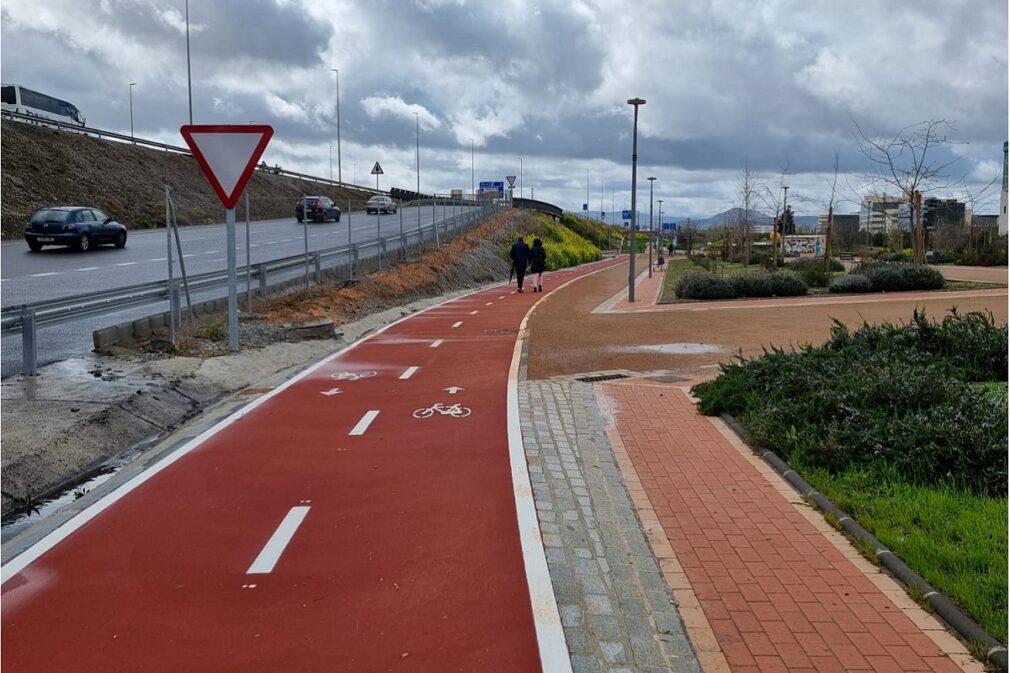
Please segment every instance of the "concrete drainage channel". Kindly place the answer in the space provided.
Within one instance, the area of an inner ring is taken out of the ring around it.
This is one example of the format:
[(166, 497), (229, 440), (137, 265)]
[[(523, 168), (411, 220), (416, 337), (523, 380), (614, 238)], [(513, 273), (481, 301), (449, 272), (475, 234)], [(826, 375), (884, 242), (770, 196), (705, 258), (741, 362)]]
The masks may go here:
[(967, 642), (980, 644), (984, 647), (986, 661), (1000, 671), (1008, 671), (1008, 651), (1004, 646), (924, 579), (843, 510), (809, 484), (773, 451), (750, 445), (746, 433), (734, 417), (723, 413), (722, 418), (747, 446), (769, 464), (805, 498), (823, 512), (834, 516), (844, 532), (872, 549), (878, 563), (885, 568), (904, 586), (914, 588), (937, 614)]

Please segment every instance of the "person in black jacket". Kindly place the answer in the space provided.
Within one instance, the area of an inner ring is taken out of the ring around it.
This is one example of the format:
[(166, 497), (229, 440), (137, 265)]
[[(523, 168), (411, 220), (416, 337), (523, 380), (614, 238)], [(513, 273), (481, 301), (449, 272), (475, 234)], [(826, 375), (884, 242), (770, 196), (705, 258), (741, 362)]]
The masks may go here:
[(518, 292), (522, 293), (524, 278), (527, 269), (530, 250), (521, 235), (513, 245), (510, 251), (510, 257), (513, 262), (513, 267), (516, 275)]
[(533, 292), (542, 292), (542, 281), (546, 263), (546, 253), (541, 239), (535, 238), (531, 249), (529, 253), (530, 267), (531, 274), (535, 274)]

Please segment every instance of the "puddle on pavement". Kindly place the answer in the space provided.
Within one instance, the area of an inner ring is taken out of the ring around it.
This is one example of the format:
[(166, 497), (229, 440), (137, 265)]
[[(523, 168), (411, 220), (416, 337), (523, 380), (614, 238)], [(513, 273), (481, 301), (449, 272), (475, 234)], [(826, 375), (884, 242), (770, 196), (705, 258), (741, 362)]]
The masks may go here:
[(668, 344), (656, 344), (612, 347), (611, 350), (623, 352), (652, 352), (665, 354), (684, 355), (689, 355), (728, 352), (728, 349), (716, 344), (694, 343), (670, 343)]
[(78, 478), (28, 506), (22, 505), (5, 515), (0, 530), (0, 541), (5, 543), (26, 528), (32, 526), (93, 490), (114, 476), (152, 444), (156, 438), (151, 437), (137, 444), (82, 475)]

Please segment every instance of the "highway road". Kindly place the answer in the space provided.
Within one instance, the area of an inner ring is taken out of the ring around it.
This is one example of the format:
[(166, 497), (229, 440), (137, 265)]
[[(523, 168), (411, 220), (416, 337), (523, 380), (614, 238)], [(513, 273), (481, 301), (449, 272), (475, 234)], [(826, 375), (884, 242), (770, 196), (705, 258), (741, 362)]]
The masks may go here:
[[(4, 307), (168, 279), (166, 229), (131, 231), (125, 249), (103, 246), (86, 253), (64, 248), (46, 248), (39, 252), (31, 252), (24, 241), (14, 241), (0, 245), (0, 300)], [(345, 212), (340, 222), (308, 223), (309, 252), (346, 245), (349, 239), (356, 243), (375, 240), (380, 227), (382, 236), (393, 236), (400, 232), (401, 220), (405, 232), (445, 219), (463, 208), (438, 205), (403, 208), (395, 214), (377, 216), (355, 211), (349, 219)], [(40, 329), (38, 351), (40, 365), (92, 350), (92, 331), (167, 310), (167, 301), (164, 306), (153, 305)], [(253, 264), (304, 253), (306, 227), (292, 218), (255, 221), (250, 224), (251, 259)], [(194, 274), (226, 269), (225, 226), (221, 224), (179, 228), (187, 273)], [(0, 352), (0, 377), (5, 378), (21, 370), (21, 335), (4, 335)], [(245, 265), (245, 223), (241, 220), (237, 226), (237, 262), (241, 266)], [(226, 294), (224, 290), (195, 297), (194, 301)], [(179, 261), (175, 259), (175, 276), (179, 277)]]
[[(500, 286), (445, 303), (412, 316), (335, 355), (249, 405), (94, 504), (2, 567), (4, 671), (380, 671), (399, 667), (420, 672), (571, 670), (541, 542), (518, 422), (518, 335), (527, 312), (543, 296)], [(614, 263), (610, 261), (553, 274), (550, 286)]]

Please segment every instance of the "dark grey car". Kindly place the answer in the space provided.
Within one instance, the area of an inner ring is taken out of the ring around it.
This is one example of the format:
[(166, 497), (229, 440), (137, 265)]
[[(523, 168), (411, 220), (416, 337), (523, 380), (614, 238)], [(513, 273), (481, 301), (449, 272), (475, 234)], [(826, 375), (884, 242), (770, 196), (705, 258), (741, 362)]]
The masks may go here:
[(73, 207), (61, 206), (40, 209), (33, 214), (27, 226), (24, 237), (32, 251), (39, 251), (45, 246), (67, 246), (86, 252), (96, 245), (112, 244), (119, 248), (125, 247), (127, 239), (127, 228), (100, 210), (88, 207)]

